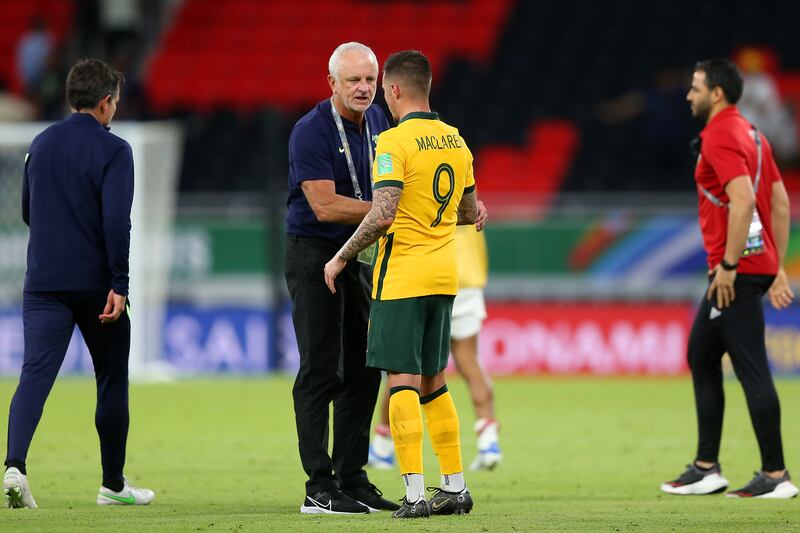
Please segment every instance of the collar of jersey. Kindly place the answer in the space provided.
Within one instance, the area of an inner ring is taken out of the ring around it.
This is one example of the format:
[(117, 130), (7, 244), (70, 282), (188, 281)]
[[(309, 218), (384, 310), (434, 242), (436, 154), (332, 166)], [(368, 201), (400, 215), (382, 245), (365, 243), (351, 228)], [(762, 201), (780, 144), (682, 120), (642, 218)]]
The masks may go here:
[(88, 113), (74, 112), (68, 117), (67, 121), (68, 120), (78, 122), (84, 122), (88, 124), (95, 125), (102, 128), (102, 124), (92, 115)]
[(402, 123), (407, 120), (412, 119), (420, 119), (439, 120), (439, 115), (435, 112), (423, 112), (419, 111), (409, 113), (399, 120), (398, 124)]
[(716, 114), (706, 126), (707, 127), (716, 124), (725, 119), (729, 117), (736, 116), (740, 114), (737, 105), (730, 105)]

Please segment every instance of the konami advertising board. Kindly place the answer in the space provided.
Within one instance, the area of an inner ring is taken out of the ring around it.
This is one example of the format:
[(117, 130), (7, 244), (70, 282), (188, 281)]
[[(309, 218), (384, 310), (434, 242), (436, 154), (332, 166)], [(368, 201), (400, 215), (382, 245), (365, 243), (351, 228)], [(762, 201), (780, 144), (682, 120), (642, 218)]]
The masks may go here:
[(627, 374), (670, 375), (687, 371), (686, 344), (692, 320), (693, 305), (688, 304), (571, 304), (549, 303), (525, 304), (498, 304), (488, 305), (488, 317), (479, 338), (481, 356), (486, 367), (493, 374)]

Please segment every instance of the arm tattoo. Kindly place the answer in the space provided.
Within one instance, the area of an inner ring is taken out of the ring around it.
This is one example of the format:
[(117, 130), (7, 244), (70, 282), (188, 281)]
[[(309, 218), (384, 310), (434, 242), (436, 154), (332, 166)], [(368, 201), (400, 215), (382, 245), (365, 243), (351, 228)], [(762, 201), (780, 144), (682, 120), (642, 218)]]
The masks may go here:
[(463, 196), (458, 207), (457, 216), (457, 225), (463, 225), (474, 224), (477, 219), (478, 210), (476, 196), (474, 191)]
[(346, 261), (351, 260), (377, 240), (391, 226), (396, 214), (402, 190), (400, 187), (387, 186), (374, 190), (372, 207), (355, 232), (339, 252), (339, 256)]

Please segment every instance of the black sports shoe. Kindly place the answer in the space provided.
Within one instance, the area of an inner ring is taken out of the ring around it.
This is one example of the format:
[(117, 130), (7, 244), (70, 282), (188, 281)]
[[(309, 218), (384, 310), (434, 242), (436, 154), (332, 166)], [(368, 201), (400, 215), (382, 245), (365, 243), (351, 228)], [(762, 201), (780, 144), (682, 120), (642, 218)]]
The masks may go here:
[(342, 490), (345, 494), (354, 500), (366, 506), (370, 512), (376, 512), (382, 510), (395, 511), (400, 509), (399, 505), (383, 498), (382, 493), (375, 485), (369, 483), (368, 485), (364, 485), (354, 488)]
[(473, 501), (469, 492), (466, 488), (462, 491), (457, 493), (449, 492), (437, 487), (428, 487), (427, 490), (433, 492), (433, 497), (429, 500), (432, 515), (468, 514), (471, 510), (473, 506)]
[(662, 484), (660, 488), (666, 493), (678, 495), (704, 495), (720, 493), (728, 487), (729, 483), (722, 475), (719, 463), (709, 469), (705, 470), (698, 467), (693, 463), (687, 466), (687, 468), (677, 479)]
[(307, 495), (299, 511), (304, 514), (365, 514), (369, 513), (369, 509), (364, 505), (344, 494), (339, 488), (320, 491), (312, 495)]
[(408, 502), (406, 498), (404, 497), (401, 502), (400, 508), (391, 514), (393, 518), (425, 518), (430, 517), (431, 513), (430, 507), (427, 501), (423, 498), (421, 498), (416, 502), (412, 504)]
[(740, 489), (729, 492), (726, 496), (736, 498), (747, 498), (751, 497), (777, 499), (787, 499), (795, 497), (798, 493), (798, 488), (792, 484), (788, 471), (786, 471), (782, 477), (778, 479), (771, 478), (761, 471), (756, 473), (754, 478), (746, 485)]

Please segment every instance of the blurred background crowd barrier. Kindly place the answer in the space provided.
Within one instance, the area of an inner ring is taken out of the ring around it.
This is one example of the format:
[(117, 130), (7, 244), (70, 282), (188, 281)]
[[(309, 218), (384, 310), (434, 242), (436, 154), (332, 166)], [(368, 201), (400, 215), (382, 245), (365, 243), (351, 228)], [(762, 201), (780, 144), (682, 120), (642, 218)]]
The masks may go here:
[[(489, 315), (479, 341), (487, 369), (496, 374), (678, 374), (686, 372), (685, 345), (694, 309), (705, 288), (705, 258), (696, 217), (697, 199), (688, 144), (702, 126), (693, 122), (685, 98), (694, 61), (713, 56), (733, 57), (746, 77), (741, 110), (772, 142), (792, 200), (794, 222), (800, 213), (800, 44), (795, 35), (800, 3), (790, 0), (743, 1), (439, 0), (226, 0), (0, 0), (0, 287), (0, 374), (17, 374), (22, 358), (21, 292), (27, 235), (19, 213), (22, 166), (27, 145), (37, 132), (68, 113), (63, 100), (65, 72), (78, 57), (99, 56), (126, 74), (127, 82), (112, 131), (131, 141), (137, 158), (132, 247), (133, 372), (154, 377), (202, 373), (295, 371), (297, 357), (282, 269), (288, 135), (295, 121), (329, 93), (326, 80), (328, 55), (340, 42), (356, 40), (372, 46), (381, 62), (392, 51), (415, 47), (430, 56), (434, 69), (433, 108), (462, 132), (474, 153), (479, 194), (489, 208), (492, 222), (486, 231), (490, 254)], [(800, 306), (779, 313), (767, 309), (769, 356), (776, 373), (800, 375)], [(63, 372), (90, 372), (92, 364), (76, 331)], [(786, 267), (795, 286), (800, 289), (800, 230), (792, 230)]]

